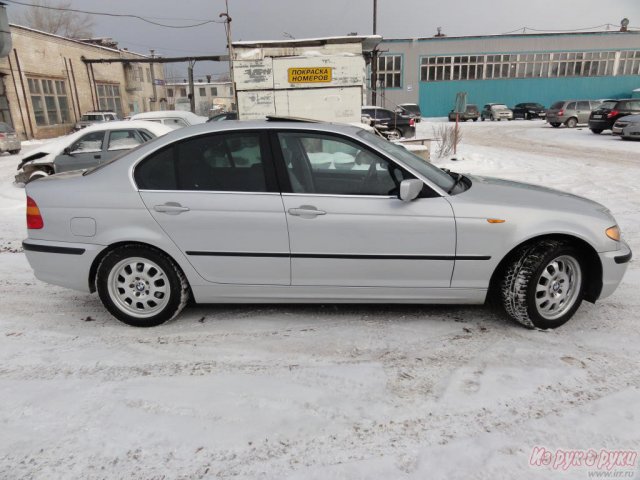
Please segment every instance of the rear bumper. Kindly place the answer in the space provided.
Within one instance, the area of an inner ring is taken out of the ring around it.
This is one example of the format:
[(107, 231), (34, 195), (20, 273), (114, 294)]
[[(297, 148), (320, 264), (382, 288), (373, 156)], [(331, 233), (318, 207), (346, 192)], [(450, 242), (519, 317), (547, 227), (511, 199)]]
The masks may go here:
[(21, 141), (17, 138), (13, 138), (15, 139), (4, 139), (0, 140), (0, 151), (9, 151), (20, 150), (21, 148)]
[(60, 242), (28, 239), (23, 241), (23, 248), (28, 261), (38, 279), (44, 282), (84, 292), (90, 292), (89, 278), (91, 266), (98, 255), (105, 247), (101, 245)]
[(589, 119), (588, 124), (589, 128), (592, 129), (598, 129), (605, 130), (610, 129), (613, 127), (614, 121), (612, 121), (605, 119)]
[(621, 249), (616, 251), (604, 252), (599, 254), (603, 270), (602, 289), (599, 299), (606, 298), (614, 292), (620, 283), (632, 257), (632, 252), (628, 245), (623, 241), (621, 244)]

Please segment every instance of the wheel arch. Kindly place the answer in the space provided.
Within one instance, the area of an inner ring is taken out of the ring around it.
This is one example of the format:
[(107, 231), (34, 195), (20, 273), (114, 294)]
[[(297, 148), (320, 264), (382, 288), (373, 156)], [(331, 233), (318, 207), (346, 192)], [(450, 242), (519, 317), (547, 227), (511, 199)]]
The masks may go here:
[(603, 286), (602, 279), (603, 270), (601, 261), (597, 252), (588, 242), (578, 237), (567, 234), (546, 234), (527, 239), (514, 247), (503, 257), (494, 270), (491, 277), (489, 287), (488, 298), (492, 299), (496, 298), (499, 291), (500, 281), (508, 265), (520, 249), (528, 245), (536, 243), (542, 240), (560, 240), (578, 249), (586, 265), (585, 300), (594, 303), (599, 297)]
[[(185, 277), (187, 283), (190, 283), (184, 271), (180, 265), (172, 256), (162, 249), (147, 243), (139, 241), (121, 241), (112, 244), (102, 250), (95, 258), (90, 268), (88, 281), (90, 293), (94, 293), (96, 290), (96, 278), (99, 267), (105, 257), (111, 252), (121, 247), (128, 246), (135, 246), (149, 249), (162, 254), (168, 258)], [(191, 289), (190, 284), (188, 289)]]

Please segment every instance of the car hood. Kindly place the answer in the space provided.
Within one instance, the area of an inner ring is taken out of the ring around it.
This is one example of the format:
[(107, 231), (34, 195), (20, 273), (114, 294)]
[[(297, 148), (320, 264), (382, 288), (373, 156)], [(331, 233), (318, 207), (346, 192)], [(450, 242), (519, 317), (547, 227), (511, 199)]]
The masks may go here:
[(609, 210), (599, 203), (580, 196), (541, 186), (496, 178), (472, 175), (466, 175), (472, 182), (472, 187), (459, 196), (465, 196), (465, 200), (480, 204), (504, 205), (506, 207), (517, 207), (539, 209), (551, 211), (561, 211), (582, 214), (596, 211), (610, 216)]
[(19, 171), (26, 163), (32, 163), (36, 164), (43, 163), (51, 163), (56, 156), (62, 153), (67, 144), (66, 137), (61, 137), (59, 138), (48, 142), (34, 149), (29, 151), (29, 153), (22, 158), (17, 168)]

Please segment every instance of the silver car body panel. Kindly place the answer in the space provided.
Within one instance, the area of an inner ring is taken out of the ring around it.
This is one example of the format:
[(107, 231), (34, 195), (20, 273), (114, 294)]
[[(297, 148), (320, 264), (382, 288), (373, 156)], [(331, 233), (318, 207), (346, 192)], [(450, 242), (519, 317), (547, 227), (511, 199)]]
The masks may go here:
[[(147, 143), (113, 163), (87, 176), (74, 171), (49, 177), (27, 184), (27, 194), (37, 202), (46, 226), (40, 230), (29, 230), (27, 243), (86, 249), (82, 256), (24, 250), (37, 277), (48, 282), (85, 291), (91, 290), (90, 273), (95, 259), (105, 249), (116, 244), (138, 242), (158, 248), (171, 257), (185, 273), (197, 302), (348, 302), (483, 303), (492, 274), (501, 260), (514, 248), (533, 237), (548, 234), (563, 234), (581, 239), (597, 251), (603, 267), (603, 288), (601, 297), (610, 294), (619, 283), (628, 263), (616, 263), (616, 259), (630, 252), (625, 243), (611, 240), (603, 232), (616, 223), (606, 208), (596, 202), (543, 187), (469, 175), (472, 187), (458, 195), (449, 195), (397, 159), (392, 159), (431, 186), (439, 196), (406, 202), (394, 197), (231, 192), (138, 191), (133, 180), (133, 169), (145, 156), (174, 141), (211, 132), (236, 131), (240, 129), (329, 131), (369, 144), (355, 133), (360, 130), (353, 126), (280, 122), (225, 122), (210, 123), (178, 130)], [(80, 218), (82, 226), (95, 224), (95, 235), (87, 236), (87, 228), (73, 228)], [(186, 207), (178, 213), (162, 211), (165, 205)], [(326, 214), (306, 214), (304, 209), (310, 206)], [(488, 218), (504, 219), (504, 223), (488, 223)]]

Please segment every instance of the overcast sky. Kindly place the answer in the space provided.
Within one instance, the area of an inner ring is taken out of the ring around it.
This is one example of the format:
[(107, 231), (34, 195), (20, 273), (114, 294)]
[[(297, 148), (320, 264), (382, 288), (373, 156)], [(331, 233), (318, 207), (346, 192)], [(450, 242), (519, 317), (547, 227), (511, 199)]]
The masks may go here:
[[(388, 38), (432, 36), (439, 25), (446, 35), (500, 34), (526, 26), (537, 29), (570, 30), (610, 23), (618, 25), (622, 18), (629, 17), (631, 26), (640, 28), (640, 0), (397, 0), (378, 0), (378, 33)], [(372, 33), (373, 0), (229, 0), (229, 13), (232, 18), (232, 40), (265, 40), (282, 39), (289, 35), (298, 38), (343, 35), (353, 31), (363, 35)], [(122, 46), (146, 54), (151, 47), (164, 56), (224, 54), (226, 44), (223, 24), (213, 24), (187, 29), (170, 29), (152, 25), (133, 19), (123, 19), (95, 16), (95, 35), (111, 37)], [(86, 10), (140, 15), (162, 23), (184, 25), (218, 17), (224, 10), (224, 0), (72, 0), (73, 7)], [(217, 73), (225, 70), (225, 66), (208, 62), (197, 65), (196, 74)], [(8, 5), (9, 21), (20, 6)]]

